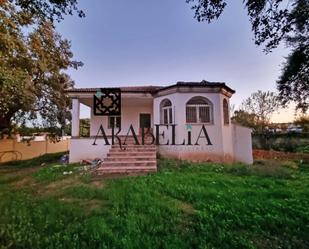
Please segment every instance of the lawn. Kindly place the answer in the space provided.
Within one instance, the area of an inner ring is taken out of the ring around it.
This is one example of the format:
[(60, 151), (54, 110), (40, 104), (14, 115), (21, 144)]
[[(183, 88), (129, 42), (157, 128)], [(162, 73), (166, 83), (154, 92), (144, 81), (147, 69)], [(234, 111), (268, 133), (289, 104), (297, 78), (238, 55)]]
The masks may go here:
[[(80, 165), (60, 166), (57, 162), (58, 155), (48, 155), (38, 159), (5, 165), (0, 165), (0, 248), (67, 248), (166, 248), (170, 249), (191, 248), (309, 248), (309, 165), (301, 162), (259, 161), (254, 166), (213, 164), (209, 163), (199, 164), (163, 159), (159, 160), (160, 169), (158, 173), (146, 176), (105, 179), (97, 179), (80, 170)], [(49, 163), (41, 165), (45, 161)]]

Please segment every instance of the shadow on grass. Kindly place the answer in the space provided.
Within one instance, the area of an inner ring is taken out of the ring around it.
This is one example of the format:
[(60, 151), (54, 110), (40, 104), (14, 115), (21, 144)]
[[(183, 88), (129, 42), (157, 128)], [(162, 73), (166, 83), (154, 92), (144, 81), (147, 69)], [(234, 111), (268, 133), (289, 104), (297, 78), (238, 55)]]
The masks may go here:
[(11, 161), (11, 162), (0, 163), (0, 169), (9, 168), (17, 168), (17, 169), (21, 168), (25, 168), (30, 167), (39, 166), (43, 164), (47, 164), (59, 162), (61, 156), (67, 153), (68, 152), (62, 152), (58, 153), (46, 154), (32, 159), (26, 160)]

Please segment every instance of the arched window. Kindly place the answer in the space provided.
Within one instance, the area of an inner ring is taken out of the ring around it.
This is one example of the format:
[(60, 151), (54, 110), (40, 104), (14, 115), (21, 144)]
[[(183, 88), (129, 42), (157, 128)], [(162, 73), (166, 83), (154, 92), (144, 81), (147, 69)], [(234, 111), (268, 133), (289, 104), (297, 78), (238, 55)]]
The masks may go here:
[(160, 106), (160, 120), (161, 124), (172, 124), (173, 122), (173, 117), (172, 104), (170, 100), (169, 99), (165, 99), (161, 101)]
[(224, 120), (224, 124), (229, 124), (229, 108), (228, 101), (225, 99), (223, 99), (223, 110)]
[(186, 122), (189, 123), (213, 123), (213, 106), (211, 102), (207, 98), (198, 96), (192, 98), (187, 102), (186, 107)]

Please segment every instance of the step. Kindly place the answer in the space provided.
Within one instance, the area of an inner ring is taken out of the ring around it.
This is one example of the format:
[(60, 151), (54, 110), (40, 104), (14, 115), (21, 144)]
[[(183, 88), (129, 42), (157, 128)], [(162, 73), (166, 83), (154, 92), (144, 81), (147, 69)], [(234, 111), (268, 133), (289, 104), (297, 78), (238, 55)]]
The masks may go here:
[(117, 167), (122, 167), (139, 166), (156, 166), (157, 164), (156, 160), (149, 160), (145, 161), (103, 161), (100, 165), (99, 167), (112, 167), (110, 166)]
[[(143, 145), (129, 144), (123, 145), (123, 143), (121, 147), (124, 148), (154, 148), (155, 150), (156, 146), (157, 145)], [(110, 147), (112, 148), (120, 148), (120, 145), (119, 144), (115, 144)]]
[(123, 156), (119, 156), (109, 157), (109, 156), (104, 159), (104, 163), (106, 161), (133, 161), (131, 162), (140, 161), (145, 161), (149, 160), (153, 161), (156, 160), (156, 156), (155, 155), (151, 156), (130, 156), (127, 155)]
[[(135, 141), (134, 137), (127, 137), (127, 138), (124, 136), (117, 136), (122, 140), (120, 141), (124, 141), (126, 138), (126, 141)], [(145, 135), (144, 138), (144, 140), (152, 140), (152, 139), (151, 135)], [(137, 138), (140, 142), (142, 140), (142, 136), (140, 135), (141, 136), (137, 136)], [(117, 140), (116, 136), (114, 139)]]
[(108, 173), (122, 173), (139, 172), (141, 173), (146, 172), (155, 172), (157, 171), (157, 167), (153, 167), (155, 166), (151, 167), (128, 167), (124, 168), (120, 167), (110, 167), (98, 168), (95, 173), (98, 175), (100, 175)]
[[(135, 143), (135, 139), (131, 138), (133, 139), (129, 138), (131, 139), (126, 139), (126, 140), (124, 138), (120, 138), (120, 139), (123, 144), (125, 140), (126, 142), (127, 143), (128, 141), (128, 143), (130, 142)], [(154, 140), (150, 137), (145, 137), (144, 140), (146, 142), (151, 142)], [(142, 141), (142, 138), (138, 138), (138, 140), (141, 144)], [(118, 139), (115, 138), (114, 141), (118, 142)]]
[(150, 148), (128, 148), (124, 149), (116, 148), (111, 148), (109, 152), (129, 152), (129, 153), (133, 152), (131, 153), (135, 152), (133, 153), (138, 152), (147, 152), (147, 153), (151, 152), (156, 153), (156, 149)]
[(154, 152), (146, 152), (142, 151), (138, 152), (132, 152), (134, 151), (129, 152), (125, 150), (126, 151), (116, 152), (111, 152), (107, 153), (107, 157), (114, 157), (121, 156), (119, 157), (126, 156), (132, 157), (147, 156), (152, 157), (152, 156), (156, 157), (156, 153)]
[[(131, 144), (127, 144), (125, 145), (121, 145), (122, 148), (136, 148), (134, 147), (139, 148), (157, 148), (157, 146), (155, 145), (141, 145)], [(111, 148), (120, 148), (119, 144), (113, 144), (115, 145), (111, 145)]]

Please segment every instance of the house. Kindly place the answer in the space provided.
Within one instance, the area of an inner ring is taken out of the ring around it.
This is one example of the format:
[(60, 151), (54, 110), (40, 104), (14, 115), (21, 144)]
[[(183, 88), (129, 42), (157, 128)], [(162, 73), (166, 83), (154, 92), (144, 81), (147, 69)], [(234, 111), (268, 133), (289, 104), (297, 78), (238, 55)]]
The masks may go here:
[[(110, 88), (77, 88), (68, 90), (68, 94), (72, 101), (72, 135), (70, 149), (70, 162), (77, 162), (84, 159), (102, 158), (103, 162), (99, 172), (115, 172), (156, 171), (156, 153), (166, 157), (196, 161), (233, 162), (237, 161), (252, 164), (251, 129), (231, 123), (230, 116), (230, 99), (235, 92), (224, 83), (203, 81), (201, 82), (179, 82), (175, 84), (161, 87), (157, 86), (133, 86), (120, 88), (121, 96), (119, 100), (121, 113), (107, 116), (96, 113), (96, 102), (102, 90)], [(80, 104), (81, 103), (91, 108), (90, 127), (90, 137), (79, 137)], [(103, 106), (112, 100), (105, 99), (100, 105)]]

